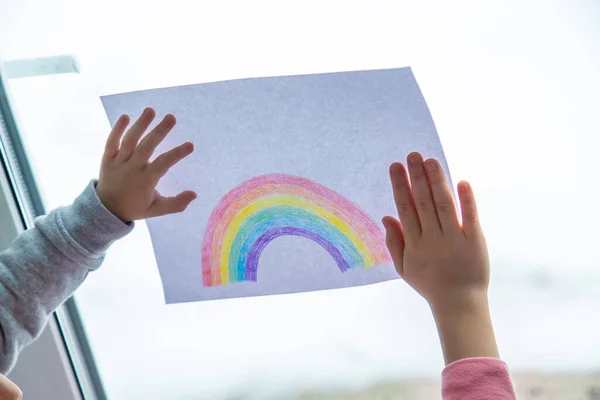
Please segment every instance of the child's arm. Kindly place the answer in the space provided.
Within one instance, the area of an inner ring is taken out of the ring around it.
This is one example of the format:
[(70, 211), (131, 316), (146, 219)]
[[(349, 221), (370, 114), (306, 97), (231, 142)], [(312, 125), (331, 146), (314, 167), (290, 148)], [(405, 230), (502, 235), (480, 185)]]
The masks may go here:
[(104, 207), (97, 196), (93, 184), (90, 184), (72, 206), (56, 209), (46, 216), (35, 219), (35, 227), (21, 234), (6, 251), (0, 254), (0, 325), (2, 332), (0, 347), (0, 373), (7, 373), (12, 367), (20, 350), (39, 335), (46, 323), (47, 318), (83, 281), (89, 271), (98, 268), (103, 258), (104, 252), (113, 241), (125, 235), (132, 227), (118, 219)]
[(174, 117), (169, 115), (140, 141), (141, 137), (154, 118), (154, 111), (148, 108), (120, 141), (129, 121), (127, 117), (121, 117), (109, 136), (98, 182), (92, 182), (71, 206), (58, 208), (47, 215), (36, 219), (34, 227), (20, 235), (10, 247), (0, 255), (0, 373), (5, 374), (11, 369), (20, 350), (38, 336), (45, 325), (47, 318), (84, 280), (88, 272), (99, 267), (106, 251), (112, 242), (127, 234), (132, 228), (132, 221), (182, 211), (196, 197), (193, 192), (186, 191), (175, 197), (169, 198), (161, 196), (155, 189), (157, 183), (170, 167), (189, 154), (193, 149), (189, 142), (156, 158), (153, 162), (149, 160), (155, 148), (176, 123)]
[(433, 159), (425, 161), (419, 153), (411, 153), (408, 158), (409, 174), (402, 164), (396, 163), (390, 167), (390, 176), (400, 221), (392, 217), (385, 217), (383, 221), (386, 228), (386, 240), (396, 268), (400, 276), (428, 301), (436, 322), (446, 365), (442, 375), (442, 394), (444, 399), (516, 399), (506, 365), (500, 360), (489, 311), (487, 293), (489, 282), (489, 259), (485, 239), (480, 226), (473, 193), (468, 183), (462, 181), (458, 187), (462, 216), (462, 224), (459, 220), (451, 191), (439, 162)]

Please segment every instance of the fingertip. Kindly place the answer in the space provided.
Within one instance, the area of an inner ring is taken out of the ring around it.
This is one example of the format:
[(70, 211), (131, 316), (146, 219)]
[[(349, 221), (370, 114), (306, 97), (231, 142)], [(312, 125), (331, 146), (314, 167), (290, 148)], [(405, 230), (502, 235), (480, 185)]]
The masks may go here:
[(407, 171), (405, 167), (402, 163), (396, 162), (390, 166), (390, 180), (394, 194), (399, 193), (406, 190), (410, 190), (410, 185)]
[(459, 192), (459, 194), (463, 194), (464, 195), (469, 194), (473, 191), (472, 190), (470, 183), (464, 180), (462, 180), (457, 184), (457, 188)]
[(395, 162), (391, 164), (389, 168), (389, 172), (392, 177), (400, 177), (404, 175), (405, 169), (403, 164), (398, 162)]
[(177, 121), (176, 122), (176, 117), (172, 114), (168, 113), (170, 114), (165, 115), (164, 119), (163, 120), (170, 125), (175, 125)]
[(189, 142), (185, 142), (187, 143), (184, 143), (184, 148), (188, 153), (192, 153), (194, 151), (194, 147), (193, 143)]
[(428, 172), (434, 172), (438, 170), (439, 168), (439, 164), (437, 160), (433, 158), (429, 158), (424, 161), (424, 163), (425, 167)]
[(155, 110), (154, 109), (150, 107), (147, 107), (143, 110), (142, 115), (142, 116), (146, 116), (149, 117), (154, 118), (155, 114)]
[(382, 223), (387, 232), (390, 228), (392, 223), (393, 217), (389, 216), (384, 216), (382, 219)]
[(197, 196), (195, 192), (191, 191), (186, 191), (181, 193), (178, 197), (179, 197), (179, 205), (177, 208), (176, 212), (182, 212), (186, 210), (191, 203), (195, 200)]
[(386, 216), (381, 219), (386, 231), (386, 236), (393, 239), (403, 236), (401, 224), (397, 219), (391, 216)]
[(407, 163), (413, 165), (418, 164), (423, 162), (423, 157), (421, 153), (419, 152), (412, 152), (408, 154), (407, 159)]
[(117, 122), (117, 124), (123, 125), (127, 125), (130, 121), (130, 117), (126, 114), (122, 114)]
[(194, 201), (197, 197), (197, 194), (193, 191), (189, 191), (189, 190), (181, 193), (180, 198), (184, 205), (184, 209), (188, 207), (190, 203)]

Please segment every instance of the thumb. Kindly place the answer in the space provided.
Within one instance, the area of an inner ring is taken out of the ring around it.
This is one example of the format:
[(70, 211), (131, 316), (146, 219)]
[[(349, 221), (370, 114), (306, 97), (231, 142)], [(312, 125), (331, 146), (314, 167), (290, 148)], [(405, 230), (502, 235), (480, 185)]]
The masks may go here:
[(475, 198), (471, 185), (465, 181), (461, 181), (458, 185), (458, 191), (461, 208), (462, 218), (462, 223), (464, 234), (468, 237), (475, 236), (481, 233), (481, 230)]
[(197, 197), (196, 193), (189, 191), (185, 191), (175, 196), (171, 197), (167, 197), (160, 195), (155, 198), (148, 210), (148, 218), (183, 212), (193, 200)]
[(382, 222), (386, 230), (386, 244), (389, 250), (397, 272), (403, 279), (404, 275), (403, 257), (404, 247), (404, 240), (402, 228), (400, 222), (395, 218), (388, 216), (383, 218)]

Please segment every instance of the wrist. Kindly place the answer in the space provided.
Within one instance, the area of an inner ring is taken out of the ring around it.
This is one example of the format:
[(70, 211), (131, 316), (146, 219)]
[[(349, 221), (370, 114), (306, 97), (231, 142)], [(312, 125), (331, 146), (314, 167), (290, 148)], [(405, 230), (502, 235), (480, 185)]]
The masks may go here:
[(430, 304), (438, 331), (446, 365), (461, 359), (482, 357), (499, 358), (497, 346), (487, 299), (487, 293), (471, 293), (466, 296), (460, 296), (450, 299), (443, 304)]
[(67, 236), (74, 240), (78, 247), (83, 253), (88, 254), (96, 255), (103, 252), (109, 247), (111, 243), (124, 236), (132, 230), (134, 224), (125, 224), (104, 206), (99, 198), (95, 189), (95, 182), (91, 182), (79, 197), (77, 197), (71, 206), (65, 207), (60, 207), (55, 211), (59, 217), (66, 232)]
[(433, 300), (428, 302), (435, 319), (446, 318), (452, 319), (464, 317), (470, 315), (474, 315), (489, 314), (489, 306), (487, 290), (467, 290), (454, 293), (446, 294), (439, 299)]
[(129, 225), (132, 221), (127, 219), (120, 215), (120, 214), (113, 205), (113, 201), (109, 195), (103, 189), (98, 181), (94, 182), (94, 187), (97, 196), (101, 203), (104, 207), (108, 211), (123, 222)]

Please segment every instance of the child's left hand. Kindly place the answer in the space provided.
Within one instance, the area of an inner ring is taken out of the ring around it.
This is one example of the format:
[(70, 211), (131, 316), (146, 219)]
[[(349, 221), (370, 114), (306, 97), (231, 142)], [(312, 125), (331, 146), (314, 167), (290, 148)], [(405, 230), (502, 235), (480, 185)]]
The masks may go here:
[(126, 222), (181, 212), (197, 197), (195, 192), (185, 191), (173, 197), (164, 197), (155, 188), (159, 181), (173, 165), (192, 153), (193, 149), (192, 143), (187, 142), (164, 153), (150, 163), (150, 159), (156, 148), (176, 124), (175, 116), (167, 114), (158, 125), (141, 140), (143, 135), (155, 117), (155, 111), (147, 107), (142, 114), (123, 137), (124, 132), (129, 123), (129, 116), (122, 115), (113, 128), (107, 141), (101, 167), (100, 176), (96, 189), (99, 198), (106, 208), (122, 220)]

